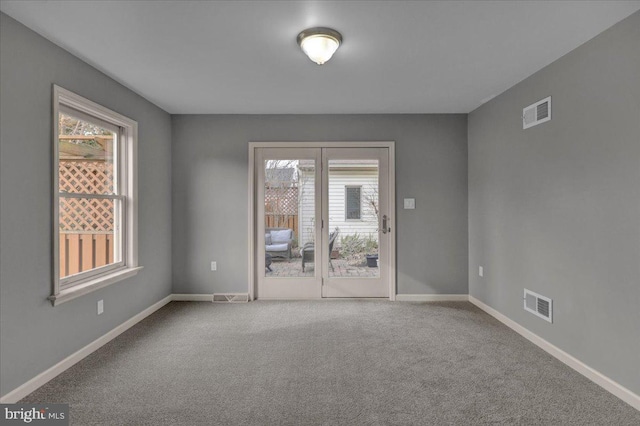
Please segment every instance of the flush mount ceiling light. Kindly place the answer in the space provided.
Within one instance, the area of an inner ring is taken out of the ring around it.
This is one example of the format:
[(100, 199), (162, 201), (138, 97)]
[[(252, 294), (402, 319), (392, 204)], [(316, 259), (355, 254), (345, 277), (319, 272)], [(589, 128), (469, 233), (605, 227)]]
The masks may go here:
[(338, 48), (342, 42), (342, 37), (340, 33), (332, 29), (323, 27), (315, 27), (304, 30), (297, 35), (297, 41), (304, 53), (314, 62), (320, 66), (329, 60)]

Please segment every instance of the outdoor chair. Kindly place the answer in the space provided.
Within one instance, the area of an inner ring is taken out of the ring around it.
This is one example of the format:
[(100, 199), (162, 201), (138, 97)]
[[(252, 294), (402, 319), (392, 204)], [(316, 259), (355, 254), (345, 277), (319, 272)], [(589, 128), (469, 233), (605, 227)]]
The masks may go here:
[(287, 259), (291, 259), (291, 251), (293, 240), (293, 230), (286, 228), (265, 228), (265, 250), (267, 255), (268, 253), (272, 257), (282, 257)]
[[(305, 263), (309, 263), (314, 261), (314, 242), (307, 242), (303, 247), (300, 252), (302, 260), (302, 272), (306, 271), (305, 270)], [(334, 243), (339, 233), (339, 229), (337, 227), (334, 232), (330, 233), (329, 238), (329, 257), (329, 265), (331, 266), (331, 270), (334, 271), (334, 267), (331, 261), (331, 251), (332, 253)]]

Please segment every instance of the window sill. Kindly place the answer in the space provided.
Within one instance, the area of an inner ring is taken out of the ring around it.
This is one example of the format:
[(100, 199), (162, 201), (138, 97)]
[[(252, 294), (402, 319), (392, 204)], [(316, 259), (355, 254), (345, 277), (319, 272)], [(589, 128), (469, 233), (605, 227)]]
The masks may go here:
[(144, 267), (139, 266), (135, 267), (125, 268), (102, 276), (93, 278), (83, 283), (75, 285), (73, 287), (62, 290), (56, 295), (53, 295), (48, 298), (51, 302), (53, 306), (56, 306), (84, 295), (134, 276)]

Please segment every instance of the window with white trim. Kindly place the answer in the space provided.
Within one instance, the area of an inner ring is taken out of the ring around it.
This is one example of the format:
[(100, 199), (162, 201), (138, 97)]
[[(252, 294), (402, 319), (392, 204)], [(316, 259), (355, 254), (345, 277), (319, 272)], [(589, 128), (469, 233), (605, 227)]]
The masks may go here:
[(361, 186), (345, 186), (345, 220), (361, 220)]
[(137, 228), (136, 189), (137, 123), (132, 120), (62, 88), (54, 85), (54, 128), (53, 132), (54, 154), (54, 200), (53, 207), (54, 239), (53, 255), (54, 261), (54, 284), (51, 299), (54, 304), (131, 276), (137, 269)]

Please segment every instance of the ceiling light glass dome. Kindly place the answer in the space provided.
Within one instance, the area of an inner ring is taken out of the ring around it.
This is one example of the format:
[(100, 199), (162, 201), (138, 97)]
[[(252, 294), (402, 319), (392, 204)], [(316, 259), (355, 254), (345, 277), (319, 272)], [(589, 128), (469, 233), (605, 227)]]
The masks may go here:
[(330, 28), (318, 27), (305, 30), (300, 33), (297, 38), (298, 43), (306, 55), (314, 62), (319, 65), (326, 63), (334, 54), (342, 42), (342, 38), (341, 34)]

